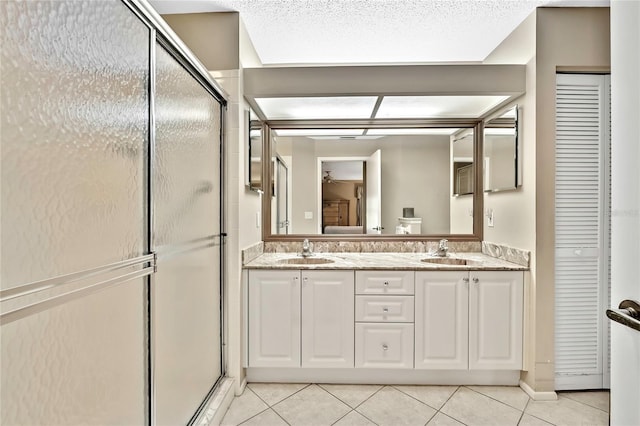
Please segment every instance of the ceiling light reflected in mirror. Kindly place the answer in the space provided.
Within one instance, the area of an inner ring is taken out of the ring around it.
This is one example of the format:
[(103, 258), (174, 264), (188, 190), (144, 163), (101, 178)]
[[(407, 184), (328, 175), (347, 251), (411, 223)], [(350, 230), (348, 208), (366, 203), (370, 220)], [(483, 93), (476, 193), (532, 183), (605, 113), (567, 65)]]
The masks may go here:
[(274, 129), (276, 136), (328, 136), (332, 137), (351, 136), (358, 136), (363, 134), (364, 129)]
[(255, 98), (257, 104), (268, 119), (278, 120), (301, 119), (363, 119), (370, 118), (378, 98), (377, 96), (371, 96), (349, 97), (346, 96), (342, 97), (294, 97), (272, 98)]
[(353, 97), (345, 96), (335, 97), (294, 97), (272, 98), (254, 98), (257, 104), (266, 118), (270, 120), (304, 120), (327, 119), (386, 119), (419, 118), (478, 118), (495, 108), (506, 100), (509, 96), (357, 96)]
[(375, 118), (445, 118), (449, 117), (460, 118), (475, 118), (480, 117), (502, 102), (506, 100), (509, 96), (385, 96), (382, 101), (378, 110)]
[(367, 135), (379, 135), (383, 136), (390, 135), (450, 135), (454, 133), (460, 129), (442, 128), (372, 128), (367, 131)]

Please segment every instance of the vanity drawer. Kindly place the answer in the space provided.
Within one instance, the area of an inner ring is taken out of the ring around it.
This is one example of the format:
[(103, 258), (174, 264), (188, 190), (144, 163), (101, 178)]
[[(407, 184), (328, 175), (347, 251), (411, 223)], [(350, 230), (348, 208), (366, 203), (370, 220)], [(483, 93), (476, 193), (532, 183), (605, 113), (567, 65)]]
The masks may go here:
[(413, 368), (414, 352), (414, 324), (390, 323), (356, 323), (355, 328), (355, 367), (362, 368)]
[(415, 271), (356, 271), (356, 294), (382, 294), (405, 295), (414, 295), (414, 281)]
[(396, 296), (374, 295), (360, 295), (356, 296), (355, 315), (355, 321), (360, 322), (414, 322), (414, 296)]

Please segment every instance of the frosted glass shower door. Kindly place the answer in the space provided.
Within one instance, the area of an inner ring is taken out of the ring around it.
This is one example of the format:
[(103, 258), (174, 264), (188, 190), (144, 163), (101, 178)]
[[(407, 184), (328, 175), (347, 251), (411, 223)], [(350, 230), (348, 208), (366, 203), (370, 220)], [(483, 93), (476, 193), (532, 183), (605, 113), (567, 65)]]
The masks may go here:
[(221, 104), (170, 54), (160, 44), (156, 48), (155, 110), (156, 118), (155, 152), (152, 162), (152, 213), (154, 218), (153, 249), (158, 255), (158, 267), (152, 284), (152, 360), (154, 367), (155, 419), (158, 425), (187, 424), (222, 374), (221, 342), (220, 197)]
[(147, 421), (148, 404), (146, 331), (147, 315), (146, 275), (152, 274), (152, 256), (147, 256), (147, 151), (149, 131), (149, 28), (122, 1), (0, 1), (1, 170), (1, 414), (0, 425), (114, 424), (141, 425)]

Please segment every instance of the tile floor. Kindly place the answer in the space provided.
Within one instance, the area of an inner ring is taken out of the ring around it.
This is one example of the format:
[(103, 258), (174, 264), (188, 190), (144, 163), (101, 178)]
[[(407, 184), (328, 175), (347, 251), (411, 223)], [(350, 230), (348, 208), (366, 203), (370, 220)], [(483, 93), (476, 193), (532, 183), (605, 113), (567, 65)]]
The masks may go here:
[(393, 425), (490, 425), (494, 426), (583, 425), (608, 425), (609, 411), (609, 393), (596, 391), (580, 392), (561, 392), (557, 401), (533, 401), (518, 387), (484, 386), (405, 386), (249, 383), (241, 396), (235, 398), (222, 421), (222, 425), (251, 425), (268, 426), (291, 425)]

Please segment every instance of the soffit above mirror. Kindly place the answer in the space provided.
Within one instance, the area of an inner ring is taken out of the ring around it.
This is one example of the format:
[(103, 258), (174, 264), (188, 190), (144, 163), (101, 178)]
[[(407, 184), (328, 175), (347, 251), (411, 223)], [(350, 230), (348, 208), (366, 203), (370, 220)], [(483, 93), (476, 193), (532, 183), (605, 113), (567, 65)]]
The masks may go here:
[(526, 71), (524, 65), (449, 64), (445, 65), (307, 67), (284, 67), (248, 68), (243, 70), (243, 89), (245, 97), (260, 119), (269, 121), (280, 120), (354, 120), (435, 119), (466, 118), (481, 119), (502, 107), (526, 91)]

